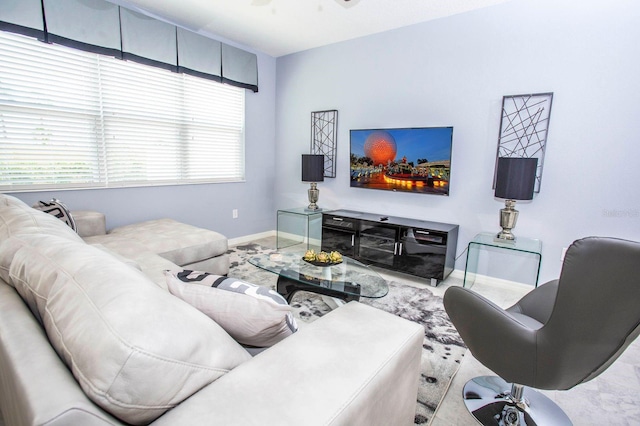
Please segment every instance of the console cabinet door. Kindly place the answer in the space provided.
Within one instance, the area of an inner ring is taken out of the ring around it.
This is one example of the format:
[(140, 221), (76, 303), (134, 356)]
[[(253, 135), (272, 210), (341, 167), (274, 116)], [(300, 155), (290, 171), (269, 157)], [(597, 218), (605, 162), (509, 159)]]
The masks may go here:
[(393, 226), (382, 225), (375, 222), (361, 221), (359, 236), (358, 259), (364, 260), (389, 267), (393, 267), (395, 263), (395, 258), (398, 246), (397, 242), (398, 228)]
[(444, 273), (447, 250), (447, 233), (443, 233), (431, 230), (408, 227), (403, 227), (400, 231), (399, 248), (395, 266), (397, 270), (422, 277), (440, 280), (444, 279)]
[(356, 235), (358, 221), (350, 218), (344, 218), (339, 216), (327, 215), (323, 215), (322, 238), (321, 250), (329, 252), (337, 251), (344, 255), (353, 258), (355, 257)]

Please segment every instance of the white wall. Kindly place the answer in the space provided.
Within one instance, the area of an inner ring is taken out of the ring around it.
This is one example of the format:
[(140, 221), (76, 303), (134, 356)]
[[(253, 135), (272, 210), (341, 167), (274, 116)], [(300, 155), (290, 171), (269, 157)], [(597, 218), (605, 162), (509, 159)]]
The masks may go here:
[[(13, 194), (30, 205), (39, 200), (48, 200), (53, 197), (60, 199), (72, 210), (97, 210), (106, 214), (108, 228), (144, 220), (167, 217), (221, 232), (231, 239), (275, 229), (275, 205), (273, 200), (275, 149), (275, 81), (276, 59), (256, 51), (258, 55), (259, 93), (246, 91), (246, 119), (245, 140), (246, 182), (230, 183), (113, 189), (34, 192)], [(238, 219), (232, 219), (232, 209), (238, 209)]]
[[(460, 224), (458, 254), (478, 231), (498, 231), (498, 212), (505, 202), (493, 197), (492, 181), (503, 95), (554, 92), (553, 105), (541, 189), (531, 202), (518, 202), (520, 217), (514, 233), (543, 240), (542, 283), (559, 275), (561, 250), (577, 238), (592, 235), (612, 236), (640, 240), (640, 168), (636, 165), (640, 156), (640, 105), (637, 98), (640, 93), (640, 3), (632, 1), (515, 0), (489, 8), (278, 58), (277, 63), (276, 138), (277, 154), (276, 207), (282, 208), (305, 205), (307, 184), (300, 182), (300, 155), (310, 151), (310, 112), (328, 109), (338, 109), (337, 177), (319, 184), (321, 208), (346, 208)], [(357, 189), (349, 187), (349, 128), (454, 125), (451, 193), (449, 197)], [(456, 269), (464, 269), (464, 255), (457, 260)]]

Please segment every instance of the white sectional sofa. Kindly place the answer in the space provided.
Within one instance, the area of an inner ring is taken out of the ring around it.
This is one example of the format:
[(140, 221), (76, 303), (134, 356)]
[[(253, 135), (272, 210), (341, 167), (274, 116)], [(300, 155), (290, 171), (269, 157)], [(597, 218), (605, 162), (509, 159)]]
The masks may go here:
[[(424, 329), (419, 325), (354, 301), (341, 307), (253, 357), (209, 317), (166, 291), (162, 270), (179, 268), (177, 263), (199, 264), (179, 249), (170, 256), (144, 239), (144, 226), (105, 233), (78, 226), (84, 239), (55, 217), (33, 209), (12, 196), (0, 195), (0, 410), (7, 425), (108, 425), (131, 424), (184, 425), (413, 425)], [(163, 227), (190, 230), (177, 222), (165, 221)], [(85, 218), (92, 226), (97, 223), (95, 218)]]

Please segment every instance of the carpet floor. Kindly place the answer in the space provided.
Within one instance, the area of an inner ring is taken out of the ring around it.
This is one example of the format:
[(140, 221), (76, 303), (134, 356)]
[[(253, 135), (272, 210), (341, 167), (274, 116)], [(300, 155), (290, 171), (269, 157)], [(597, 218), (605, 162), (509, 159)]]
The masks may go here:
[[(451, 323), (444, 309), (441, 297), (434, 295), (428, 288), (418, 288), (400, 280), (389, 281), (389, 293), (384, 297), (377, 299), (362, 298), (361, 302), (418, 323), (424, 327), (425, 331), (421, 364), (420, 384), (416, 406), (415, 424), (421, 425), (428, 424), (447, 389), (452, 377), (458, 369), (466, 350), (464, 344)], [(277, 275), (260, 269), (250, 264), (247, 259), (258, 254), (274, 252), (274, 249), (254, 242), (230, 247), (230, 269), (229, 276), (275, 289)], [(309, 292), (299, 292), (292, 298), (291, 305), (297, 320), (307, 323), (316, 320), (331, 310), (321, 297)]]

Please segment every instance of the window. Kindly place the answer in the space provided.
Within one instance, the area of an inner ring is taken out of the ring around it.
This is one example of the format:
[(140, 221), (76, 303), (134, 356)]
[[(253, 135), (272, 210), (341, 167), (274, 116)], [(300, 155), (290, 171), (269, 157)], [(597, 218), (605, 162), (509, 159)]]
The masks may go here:
[(200, 78), (55, 45), (48, 45), (28, 37), (0, 32), (0, 191), (16, 191), (73, 188), (100, 188), (173, 184), (244, 181), (244, 89)]

